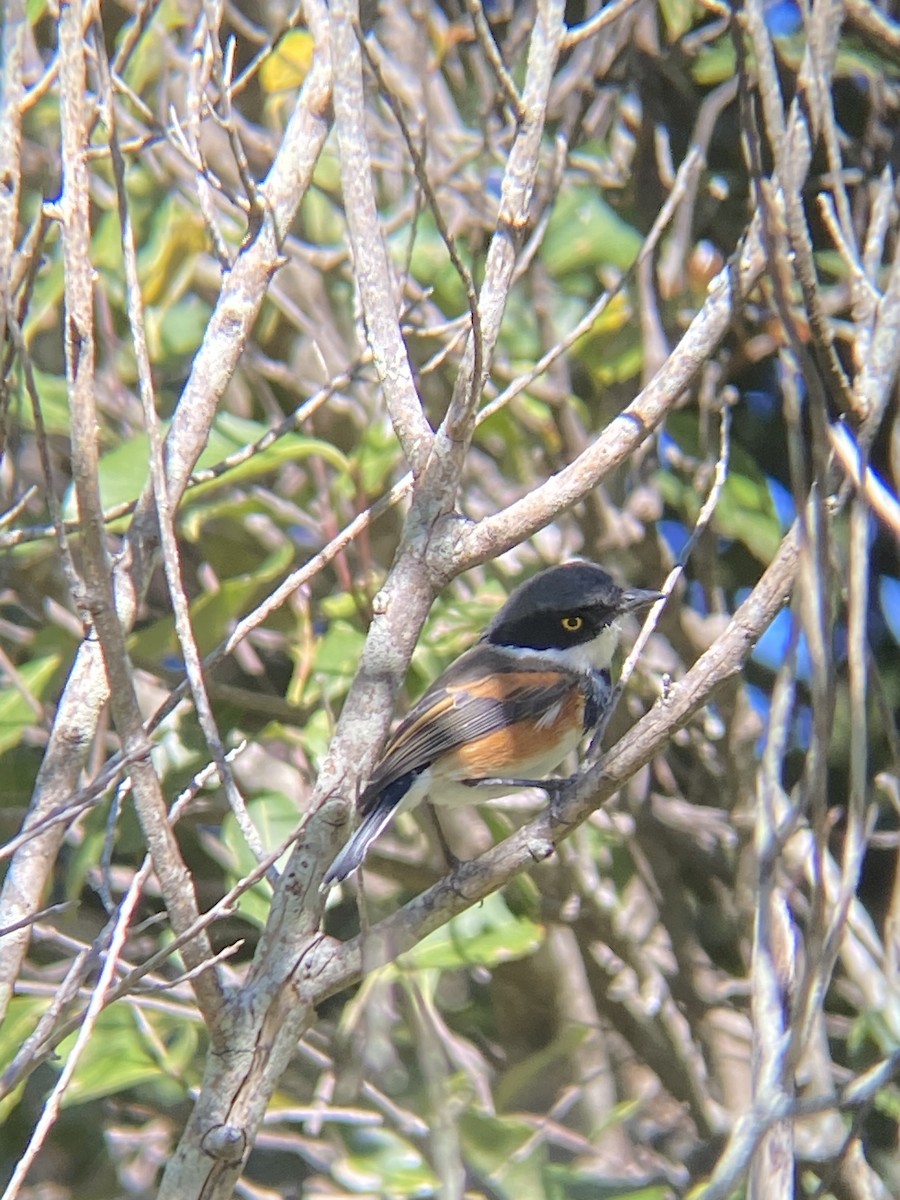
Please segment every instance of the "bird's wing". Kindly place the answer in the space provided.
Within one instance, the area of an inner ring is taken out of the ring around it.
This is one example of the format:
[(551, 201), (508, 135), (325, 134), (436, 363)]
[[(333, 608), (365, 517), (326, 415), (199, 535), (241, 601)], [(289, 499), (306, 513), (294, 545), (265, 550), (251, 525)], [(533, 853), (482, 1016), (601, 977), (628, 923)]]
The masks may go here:
[[(420, 772), (442, 756), (499, 730), (526, 720), (540, 718), (564, 702), (580, 684), (571, 672), (560, 672), (541, 663), (532, 668), (525, 665), (510, 671), (508, 661), (502, 661), (502, 674), (491, 670), (491, 657), (484, 645), (464, 655), (442, 675), (400, 723), (387, 742), (384, 753), (360, 799), (360, 812), (365, 813), (387, 787), (407, 774)], [(477, 652), (478, 657), (472, 662), (470, 656)]]

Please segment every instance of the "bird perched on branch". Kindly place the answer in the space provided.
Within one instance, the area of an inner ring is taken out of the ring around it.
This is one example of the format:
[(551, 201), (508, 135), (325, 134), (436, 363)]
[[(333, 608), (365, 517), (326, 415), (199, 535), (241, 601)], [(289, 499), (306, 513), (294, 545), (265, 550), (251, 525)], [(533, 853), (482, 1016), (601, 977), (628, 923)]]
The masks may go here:
[(661, 597), (655, 590), (620, 588), (602, 568), (588, 561), (574, 561), (544, 570), (516, 588), (479, 639), (438, 677), (390, 736), (371, 777), (358, 799), (359, 824), (324, 876), (325, 888), (346, 878), (361, 865), (370, 845), (396, 813), (410, 809), (426, 799), (440, 806), (467, 803), (530, 786), (554, 790), (547, 776), (602, 722), (612, 699), (610, 667), (618, 638), (617, 622), (624, 614), (649, 606)]

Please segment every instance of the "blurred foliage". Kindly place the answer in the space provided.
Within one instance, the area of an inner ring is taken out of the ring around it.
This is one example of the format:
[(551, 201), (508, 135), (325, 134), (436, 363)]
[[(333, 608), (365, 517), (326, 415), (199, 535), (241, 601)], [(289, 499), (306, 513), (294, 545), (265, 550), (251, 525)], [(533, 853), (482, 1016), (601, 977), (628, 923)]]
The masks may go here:
[[(790, 645), (788, 614), (746, 672), (618, 801), (617, 814), (577, 831), (561, 853), (325, 1006), (286, 1077), (248, 1168), (246, 1194), (436, 1196), (452, 1160), (469, 1197), (664, 1200), (695, 1188), (712, 1170), (731, 1123), (750, 1103), (748, 967), (753, 915), (751, 836), (755, 772), (775, 678)], [(575, 458), (636, 393), (659, 359), (648, 351), (648, 314), (671, 348), (703, 302), (709, 280), (735, 251), (754, 206), (733, 98), (715, 120), (686, 235), (667, 230), (661, 249), (677, 265), (651, 302), (634, 264), (670, 186), (664, 158), (682, 159), (709, 102), (737, 71), (732, 35), (705, 4), (665, 0), (564, 54), (558, 71), (524, 270), (516, 279), (486, 395), (491, 400), (575, 327), (606, 288), (611, 300), (569, 352), (477, 429), (458, 508), (473, 520), (502, 508)], [(306, 562), (407, 472), (360, 331), (334, 148), (328, 145), (192, 485), (178, 514), (183, 571), (200, 651), (210, 653), (298, 564)], [(713, 518), (608, 735), (616, 737), (658, 694), (660, 674), (683, 675), (770, 562), (796, 509), (783, 404), (782, 331), (770, 289), (761, 286), (665, 427), (588, 499), (525, 545), (459, 579), (434, 603), (399, 710), (473, 639), (517, 579), (544, 564), (582, 553), (637, 585), (658, 585), (682, 550), (710, 488), (724, 409), (731, 415), (729, 472)], [(361, 651), (374, 597), (395, 552), (403, 509), (389, 508), (209, 675), (215, 714), (231, 745), (249, 739), (234, 768), (265, 848), (280, 847), (300, 820)], [(169, 419), (218, 295), (223, 266), (198, 201), (196, 173), (173, 131), (172, 115), (184, 125), (198, 4), (108, 2), (102, 13), (109, 55), (128, 50), (117, 66), (129, 196), (160, 414)], [(205, 1038), (176, 953), (102, 1014), (24, 1195), (76, 1200), (152, 1196), (157, 1172), (177, 1141), (202, 1071)], [(13, 362), (0, 481), (3, 556), (0, 560), (0, 837), (19, 835), (58, 697), (82, 636), (59, 560), (25, 373)], [(391, 56), (406, 100), (428, 105), (430, 166), (447, 223), (476, 280), (482, 275), (512, 128), (460, 2), (364, 6), (363, 19)], [(17, 998), (0, 1031), (0, 1067), (7, 1068), (53, 1001), (77, 952), (95, 945), (145, 853), (126, 795), (105, 790), (70, 824), (46, 904), (70, 904), (39, 920)], [(429, 420), (441, 420), (458, 366), (466, 295), (375, 85), (368, 95), (379, 204), (403, 290), (405, 335)], [(149, 473), (103, 119), (97, 121), (91, 163), (101, 487), (116, 547)], [(897, 770), (897, 543), (872, 519), (868, 772), (873, 832), (858, 898), (875, 946), (885, 945), (898, 914), (897, 799), (875, 776)], [(226, 4), (218, 41), (234, 40), (234, 120), (253, 177), (264, 178), (312, 56), (312, 41), (281, 2), (261, 5)], [(21, 314), (56, 493), (79, 559), (62, 336), (63, 272), (59, 235), (48, 223)], [(834, 81), (844, 163), (861, 214), (868, 182), (896, 166), (897, 62), (846, 30)], [(849, 1136), (889, 1195), (900, 1194), (897, 1143), (900, 1094), (896, 1074), (863, 1111), (802, 1126), (797, 1194), (856, 1199), (840, 1167)], [(52, 6), (29, 2), (20, 241), (59, 186), (61, 152)], [(816, 1096), (898, 1050), (897, 990), (880, 1011), (847, 960), (829, 990), (822, 1056), (808, 1063)], [(177, 830), (205, 910), (249, 871), (254, 861), (219, 788), (201, 788)], [(368, 877), (372, 912), (389, 912), (438, 877), (444, 865), (425, 824), (405, 815), (375, 848)], [(839, 855), (850, 769), (844, 595), (848, 518), (835, 522), (836, 708), (822, 849)], [(182, 661), (162, 572), (156, 575), (128, 644), (148, 717), (181, 679)], [(247, 233), (237, 169), (221, 124), (204, 107), (201, 135), (219, 247), (234, 255)], [(0, 1181), (12, 1172), (76, 1034), (1, 1099)], [(193, 715), (180, 706), (156, 731), (154, 762), (173, 800), (210, 759)], [(269, 885), (261, 881), (211, 931), (238, 974), (252, 955), (268, 912)], [(448, 830), (462, 857), (472, 857), (522, 818), (517, 808), (449, 814)], [(521, 82), (533, 4), (484, 5), (513, 78)], [(171, 939), (153, 881), (144, 890), (123, 962), (141, 965)], [(843, 263), (818, 225), (815, 249), (832, 316), (849, 322), (852, 301)], [(808, 676), (800, 669), (785, 787), (798, 779), (810, 738)], [(872, 466), (896, 495), (900, 425), (894, 408), (873, 446)], [(329, 899), (328, 932), (343, 939), (358, 931), (357, 903), (349, 890)], [(815, 905), (801, 862), (791, 864), (798, 929)], [(785, 81), (796, 75), (801, 39), (794, 25), (778, 42)], [(79, 1015), (95, 974), (89, 964), (58, 1019)], [(91, 762), (96, 774), (116, 740), (104, 727)], [(570, 25), (589, 15), (586, 5), (568, 5)]]

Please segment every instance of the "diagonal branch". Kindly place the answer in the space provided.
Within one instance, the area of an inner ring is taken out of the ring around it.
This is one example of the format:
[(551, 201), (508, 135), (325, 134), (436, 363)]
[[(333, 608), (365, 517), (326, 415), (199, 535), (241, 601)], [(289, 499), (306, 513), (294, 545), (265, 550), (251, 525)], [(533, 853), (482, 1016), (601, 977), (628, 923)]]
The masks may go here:
[(553, 520), (561, 512), (583, 499), (614, 468), (622, 463), (644, 442), (688, 388), (728, 330), (745, 296), (762, 274), (766, 264), (760, 237), (759, 223), (755, 218), (735, 261), (724, 268), (710, 286), (708, 298), (687, 329), (677, 347), (638, 396), (608, 424), (591, 445), (572, 462), (521, 499), (474, 525), (464, 526), (457, 520), (447, 521), (433, 540), (432, 551), (436, 559), (451, 555), (457, 572), (504, 552)]
[[(557, 845), (607, 801), (663, 748), (709, 701), (717, 688), (740, 672), (757, 641), (789, 598), (795, 580), (799, 555), (796, 526), (786, 536), (772, 562), (720, 636), (691, 669), (602, 760), (581, 776), (554, 815), (548, 810), (474, 862), (467, 863), (376, 926), (367, 935), (375, 952), (366, 944), (366, 970), (392, 960), (450, 919), (509, 882), (516, 874), (549, 856)], [(337, 950), (329, 939), (300, 964), (302, 992), (308, 1003), (315, 1004), (357, 981), (362, 969), (362, 938), (357, 938)]]

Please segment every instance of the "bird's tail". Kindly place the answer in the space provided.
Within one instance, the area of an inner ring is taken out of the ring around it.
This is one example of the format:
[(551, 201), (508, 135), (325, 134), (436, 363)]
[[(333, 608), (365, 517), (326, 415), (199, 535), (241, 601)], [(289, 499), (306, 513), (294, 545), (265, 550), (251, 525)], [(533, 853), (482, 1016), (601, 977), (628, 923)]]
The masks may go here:
[(386, 803), (383, 796), (364, 817), (348, 841), (336, 857), (323, 878), (322, 888), (326, 889), (342, 881), (361, 866), (369, 846), (381, 832), (390, 819), (396, 809), (396, 803)]

